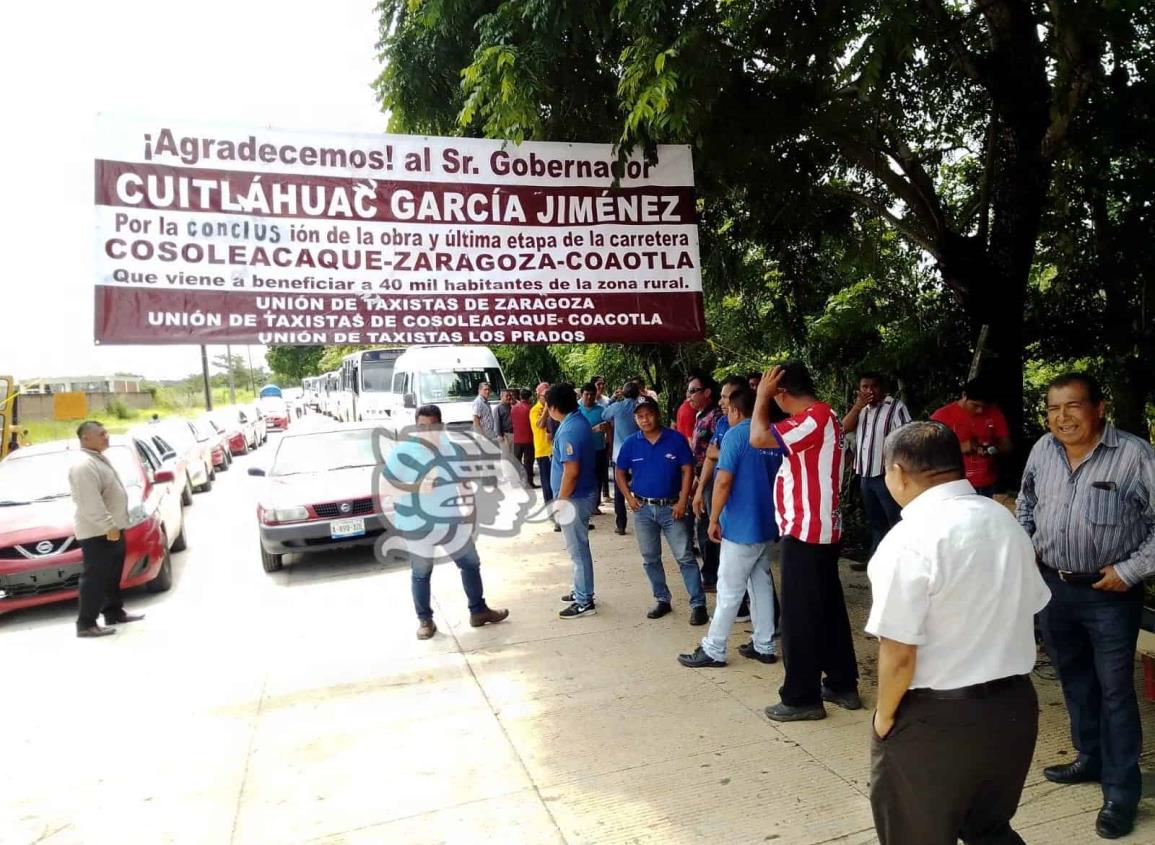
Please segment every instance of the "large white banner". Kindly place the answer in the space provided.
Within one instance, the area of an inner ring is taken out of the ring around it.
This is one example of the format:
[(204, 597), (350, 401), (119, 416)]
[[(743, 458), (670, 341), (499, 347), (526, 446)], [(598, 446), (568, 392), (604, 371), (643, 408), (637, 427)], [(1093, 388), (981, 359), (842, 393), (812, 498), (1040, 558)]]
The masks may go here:
[(102, 119), (99, 124), (95, 180), (97, 243), (96, 334), (97, 342), (331, 344), (641, 342), (701, 339), (704, 331), (692, 164), (689, 147), (660, 146), (656, 163), (618, 161), (609, 144), (509, 143), (473, 139), (236, 129)]

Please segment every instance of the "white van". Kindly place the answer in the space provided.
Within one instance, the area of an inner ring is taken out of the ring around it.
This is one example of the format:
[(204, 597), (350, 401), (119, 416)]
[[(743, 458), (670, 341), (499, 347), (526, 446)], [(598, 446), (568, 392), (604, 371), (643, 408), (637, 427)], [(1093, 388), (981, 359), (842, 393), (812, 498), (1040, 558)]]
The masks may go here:
[(491, 407), (497, 404), (500, 392), (506, 385), (500, 365), (490, 349), (478, 346), (414, 346), (405, 350), (394, 360), (391, 389), (387, 395), (382, 397), (380, 406), (386, 423), (396, 430), (414, 423), (415, 410), (422, 405), (435, 404), (441, 409), (444, 425), (453, 428), (469, 427), (472, 423), (472, 404), (483, 381), (491, 385)]

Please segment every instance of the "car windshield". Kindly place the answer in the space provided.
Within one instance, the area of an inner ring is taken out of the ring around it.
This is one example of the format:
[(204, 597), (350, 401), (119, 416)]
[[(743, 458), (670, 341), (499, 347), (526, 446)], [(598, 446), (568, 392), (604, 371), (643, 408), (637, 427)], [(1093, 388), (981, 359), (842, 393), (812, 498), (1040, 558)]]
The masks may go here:
[(419, 398), (422, 403), (435, 403), (445, 401), (472, 401), (478, 394), (478, 388), (482, 382), (488, 382), (492, 390), (491, 396), (496, 397), (501, 389), (505, 387), (500, 370), (496, 368), (453, 370), (423, 372), (418, 375), (418, 390)]
[(377, 464), (373, 446), (374, 430), (369, 428), (319, 432), (296, 436), (286, 437), (281, 441), (269, 475), (282, 476), (323, 472), (330, 470), (357, 467), (371, 467)]
[[(0, 463), (0, 507), (70, 497), (69, 470), (78, 456), (77, 450), (40, 453), (24, 456), (14, 455)], [(139, 486), (141, 482), (139, 469), (130, 451), (122, 446), (112, 446), (104, 453), (126, 486)]]

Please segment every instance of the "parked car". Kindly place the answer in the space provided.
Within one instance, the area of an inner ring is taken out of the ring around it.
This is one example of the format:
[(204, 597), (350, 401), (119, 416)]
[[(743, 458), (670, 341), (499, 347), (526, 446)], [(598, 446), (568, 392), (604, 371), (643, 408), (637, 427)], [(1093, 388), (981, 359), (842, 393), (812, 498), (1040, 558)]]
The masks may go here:
[(256, 445), (259, 446), (267, 442), (268, 432), (268, 424), (264, 413), (259, 403), (251, 403), (241, 407), (252, 422), (256, 435)]
[(218, 472), (225, 472), (231, 467), (232, 458), (227, 436), (223, 428), (218, 427), (207, 414), (189, 422), (199, 442), (208, 442), (213, 467)]
[(147, 430), (158, 435), (186, 459), (188, 476), (194, 493), (207, 492), (211, 490), (215, 475), (211, 446), (207, 439), (200, 440), (188, 419), (174, 418), (149, 426)]
[(137, 439), (150, 445), (154, 453), (160, 457), (164, 469), (171, 469), (181, 490), (181, 504), (187, 506), (193, 504), (193, 491), (196, 485), (193, 475), (196, 468), (191, 462), (193, 457), (184, 450), (177, 447), (168, 439), (172, 434), (164, 430), (159, 422), (130, 430), (129, 434)]
[(313, 552), (329, 549), (373, 544), (386, 529), (386, 521), (373, 492), (373, 468), (377, 463), (373, 446), (374, 426), (362, 424), (329, 424), (325, 426), (306, 426), (287, 432), (281, 439), (267, 468), (251, 467), (248, 473), (266, 478), (256, 513), (259, 529), (262, 564), (267, 573), (282, 569), (284, 554)]
[(213, 411), (208, 415), (217, 426), (225, 432), (230, 450), (232, 456), (248, 454), (256, 445), (256, 430), (248, 417), (238, 407), (234, 406)]
[(261, 397), (258, 403), (258, 407), (264, 415), (267, 426), (267, 431), (286, 431), (291, 423), (291, 416), (287, 401), (283, 397)]
[[(46, 442), (17, 450), (0, 464), (0, 613), (77, 598), (83, 557), (73, 529), (74, 508), (67, 475), (80, 447), (76, 440)], [(170, 589), (173, 575), (170, 551), (183, 551), (187, 546), (181, 501), (181, 488), (172, 472), (147, 442), (130, 436), (114, 436), (105, 454), (127, 488), (131, 524), (124, 533), (127, 547), (121, 584), (125, 589), (142, 585), (154, 593)]]

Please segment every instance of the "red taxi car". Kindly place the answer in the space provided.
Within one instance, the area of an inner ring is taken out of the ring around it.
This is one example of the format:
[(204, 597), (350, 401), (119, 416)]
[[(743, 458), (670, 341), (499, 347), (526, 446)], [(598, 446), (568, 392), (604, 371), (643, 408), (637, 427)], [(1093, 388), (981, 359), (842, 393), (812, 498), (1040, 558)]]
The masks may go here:
[[(73, 508), (67, 475), (79, 449), (77, 440), (41, 443), (16, 451), (0, 463), (0, 613), (43, 604), (70, 600), (76, 598), (82, 566), (81, 550), (73, 532)], [(147, 442), (131, 437), (115, 435), (105, 455), (122, 479), (128, 495), (131, 524), (124, 533), (127, 546), (121, 587), (145, 586), (151, 592), (169, 590), (173, 575), (170, 551), (182, 551), (186, 546), (180, 483)]]

